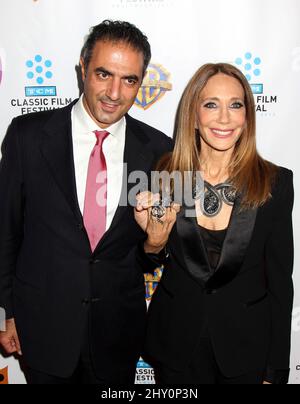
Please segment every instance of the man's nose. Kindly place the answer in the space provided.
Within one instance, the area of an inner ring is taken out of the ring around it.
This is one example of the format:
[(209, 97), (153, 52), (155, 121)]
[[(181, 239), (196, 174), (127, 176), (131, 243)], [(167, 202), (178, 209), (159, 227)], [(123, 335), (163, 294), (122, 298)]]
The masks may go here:
[(107, 90), (107, 95), (112, 101), (116, 101), (120, 99), (121, 89), (121, 80), (117, 78), (112, 78), (112, 79), (109, 86)]

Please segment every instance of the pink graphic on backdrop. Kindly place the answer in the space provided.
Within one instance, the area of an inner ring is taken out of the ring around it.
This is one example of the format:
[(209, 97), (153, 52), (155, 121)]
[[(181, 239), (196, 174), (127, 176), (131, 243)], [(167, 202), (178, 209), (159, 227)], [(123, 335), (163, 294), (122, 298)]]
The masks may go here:
[(1, 56), (0, 58), (0, 84), (1, 86), (2, 78), (2, 67)]

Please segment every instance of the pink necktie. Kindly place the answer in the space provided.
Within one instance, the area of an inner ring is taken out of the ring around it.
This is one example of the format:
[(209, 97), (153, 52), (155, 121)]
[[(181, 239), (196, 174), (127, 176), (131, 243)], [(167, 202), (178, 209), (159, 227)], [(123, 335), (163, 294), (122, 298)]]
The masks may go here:
[(93, 252), (106, 231), (107, 194), (107, 169), (106, 162), (102, 147), (104, 141), (110, 133), (103, 131), (95, 131), (95, 133), (97, 140), (96, 144), (91, 154), (89, 162), (86, 186), (83, 218), (85, 227), (90, 241), (91, 248)]

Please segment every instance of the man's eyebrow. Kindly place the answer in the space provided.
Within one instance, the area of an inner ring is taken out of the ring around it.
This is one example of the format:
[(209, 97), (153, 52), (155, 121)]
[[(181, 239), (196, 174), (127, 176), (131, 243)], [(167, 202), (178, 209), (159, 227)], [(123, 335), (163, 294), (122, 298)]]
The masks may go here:
[(113, 76), (113, 74), (106, 69), (102, 67), (99, 67), (95, 69), (95, 73), (102, 73), (106, 74), (110, 76)]
[[(101, 67), (99, 67), (95, 69), (95, 73), (98, 74), (103, 73), (109, 76), (114, 76), (114, 74), (106, 69), (107, 68)], [(130, 80), (139, 81), (139, 77), (137, 75), (133, 74), (132, 75), (124, 76), (123, 75), (122, 79)]]

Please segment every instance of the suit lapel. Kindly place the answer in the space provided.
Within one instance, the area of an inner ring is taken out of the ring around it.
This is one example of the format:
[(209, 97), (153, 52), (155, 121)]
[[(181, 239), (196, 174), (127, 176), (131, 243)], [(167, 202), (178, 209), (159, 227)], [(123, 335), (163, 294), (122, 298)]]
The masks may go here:
[(183, 208), (179, 214), (177, 220), (177, 232), (182, 245), (183, 255), (187, 270), (198, 283), (199, 283), (203, 288), (211, 275), (211, 271), (205, 246), (203, 240), (197, 227), (198, 227), (197, 221), (194, 216), (189, 218), (186, 212), (186, 208)]
[(205, 245), (198, 227), (197, 219), (194, 217), (186, 217), (184, 211), (179, 215), (177, 223), (177, 231), (180, 238), (187, 270), (200, 285), (208, 291), (218, 289), (224, 286), (235, 278), (241, 269), (253, 232), (256, 220), (257, 213), (257, 209), (245, 210), (241, 210), (241, 199), (237, 198), (233, 209), (231, 218), (226, 237), (224, 242), (220, 259), (218, 266), (215, 272), (211, 269), (209, 262)]
[(209, 280), (206, 286), (209, 289), (218, 289), (233, 280), (241, 270), (253, 233), (257, 215), (257, 209), (241, 210), (241, 197), (236, 199), (227, 233), (223, 246), (219, 263), (215, 273)]
[(46, 123), (40, 146), (41, 152), (45, 160), (52, 175), (79, 223), (83, 224), (83, 221), (78, 202), (77, 194), (75, 173), (73, 151), (72, 132), (71, 111), (75, 102), (67, 107), (56, 111), (55, 112), (50, 120)]

